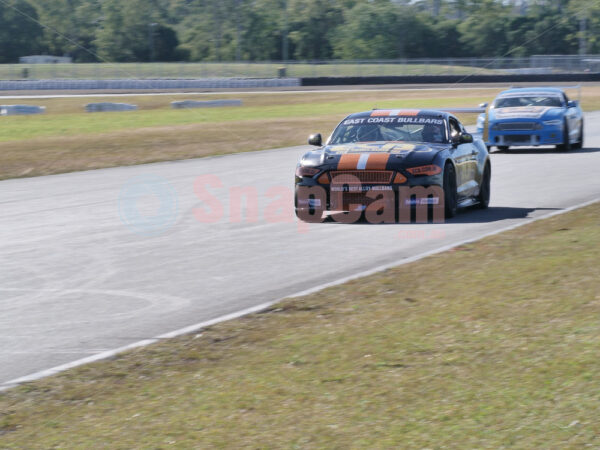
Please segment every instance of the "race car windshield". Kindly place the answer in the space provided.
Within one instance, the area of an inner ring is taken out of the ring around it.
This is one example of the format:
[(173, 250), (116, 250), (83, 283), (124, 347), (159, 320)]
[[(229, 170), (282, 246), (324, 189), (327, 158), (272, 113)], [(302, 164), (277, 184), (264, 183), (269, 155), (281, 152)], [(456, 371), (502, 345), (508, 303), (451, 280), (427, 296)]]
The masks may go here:
[(495, 108), (518, 107), (533, 106), (556, 107), (561, 107), (562, 103), (561, 98), (557, 96), (512, 96), (508, 97), (503, 97), (496, 99), (494, 106)]
[(336, 128), (330, 140), (330, 144), (343, 144), (359, 142), (398, 141), (440, 143), (447, 143), (445, 120), (437, 117), (417, 116), (406, 117), (401, 115), (394, 117), (375, 117), (347, 119)]

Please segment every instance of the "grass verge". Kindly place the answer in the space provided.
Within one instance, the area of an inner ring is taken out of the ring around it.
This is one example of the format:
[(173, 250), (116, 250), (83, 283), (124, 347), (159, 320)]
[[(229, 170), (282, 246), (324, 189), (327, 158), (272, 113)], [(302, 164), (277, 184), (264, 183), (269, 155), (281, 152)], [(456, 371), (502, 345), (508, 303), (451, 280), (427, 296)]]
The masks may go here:
[[(155, 79), (159, 78), (174, 79), (218, 77), (278, 77), (278, 70), (283, 64), (265, 63), (78, 63), (74, 64), (0, 64), (0, 79), (14, 80), (23, 78), (23, 69), (27, 68), (29, 79)], [(454, 65), (449, 60), (447, 64), (355, 64), (342, 62), (325, 64), (286, 64), (288, 77), (336, 76), (372, 76), (413, 75), (443, 75), (494, 74), (504, 72), (491, 69)]]
[[(415, 108), (471, 107), (492, 99), (497, 92), (483, 89), (478, 90), (323, 92), (260, 94), (224, 94), (208, 98), (238, 98), (243, 100), (243, 107), (184, 110), (171, 110), (168, 105), (172, 99), (207, 99), (201, 95), (143, 97), (70, 98), (23, 100), (17, 102), (47, 106), (47, 114), (36, 116), (13, 116), (0, 118), (0, 179), (53, 174), (74, 171), (198, 157), (303, 144), (309, 132), (320, 132), (326, 136), (341, 119), (350, 113), (375, 107)], [(115, 113), (83, 113), (83, 107), (87, 102), (111, 101), (134, 103), (140, 107), (140, 111)], [(600, 88), (584, 87), (585, 109), (600, 109)], [(475, 123), (475, 114), (460, 116), (466, 124)]]
[(600, 204), (529, 225), (409, 264), (301, 298), (280, 303), (266, 312), (219, 324), (197, 333), (126, 353), (110, 361), (95, 363), (0, 394), (0, 438), (4, 448), (96, 447), (102, 444), (119, 448), (139, 447), (324, 448), (565, 448), (600, 445), (600, 425), (597, 414), (600, 397), (596, 376), (600, 370), (600, 254)]

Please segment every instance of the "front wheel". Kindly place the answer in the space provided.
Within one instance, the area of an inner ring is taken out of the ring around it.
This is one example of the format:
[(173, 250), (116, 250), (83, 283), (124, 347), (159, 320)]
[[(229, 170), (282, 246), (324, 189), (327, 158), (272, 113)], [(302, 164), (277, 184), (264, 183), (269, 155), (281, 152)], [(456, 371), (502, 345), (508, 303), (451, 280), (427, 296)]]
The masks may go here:
[(563, 143), (556, 146), (556, 150), (564, 152), (569, 151), (571, 150), (571, 146), (570, 142), (568, 125), (566, 121), (564, 122), (563, 131)]
[(573, 149), (581, 149), (583, 148), (584, 136), (584, 127), (583, 120), (582, 120), (579, 137), (577, 142), (574, 144), (572, 146)]
[(447, 163), (444, 169), (443, 189), (444, 193), (445, 211), (445, 218), (451, 218), (455, 216), (457, 212), (457, 190), (456, 173), (454, 167), (451, 163)]
[(482, 178), (478, 196), (477, 198), (478, 202), (478, 208), (483, 209), (487, 209), (489, 205), (490, 196), (491, 188), (490, 190), (491, 174), (491, 168), (489, 164), (486, 164)]

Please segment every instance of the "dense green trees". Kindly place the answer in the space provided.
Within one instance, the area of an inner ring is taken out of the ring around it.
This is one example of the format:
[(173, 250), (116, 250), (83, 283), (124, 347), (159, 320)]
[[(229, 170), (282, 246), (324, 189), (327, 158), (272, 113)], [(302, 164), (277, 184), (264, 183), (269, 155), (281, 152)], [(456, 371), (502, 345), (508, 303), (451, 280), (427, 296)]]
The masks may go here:
[(533, 0), (517, 2), (505, 0), (126, 0), (7, 0), (0, 3), (0, 62), (14, 62), (21, 56), (35, 53), (68, 54), (78, 61), (159, 61), (190, 60), (194, 61), (279, 60), (285, 57), (298, 60), (327, 59), (388, 59), (421, 57), (498, 56), (524, 56), (534, 54), (568, 54), (578, 52), (583, 29), (588, 53), (600, 52), (600, 3), (590, 0)]
[(34, 52), (40, 45), (43, 33), (43, 29), (38, 22), (38, 15), (36, 9), (30, 4), (23, 0), (8, 0), (0, 3), (0, 63), (13, 62), (20, 56)]

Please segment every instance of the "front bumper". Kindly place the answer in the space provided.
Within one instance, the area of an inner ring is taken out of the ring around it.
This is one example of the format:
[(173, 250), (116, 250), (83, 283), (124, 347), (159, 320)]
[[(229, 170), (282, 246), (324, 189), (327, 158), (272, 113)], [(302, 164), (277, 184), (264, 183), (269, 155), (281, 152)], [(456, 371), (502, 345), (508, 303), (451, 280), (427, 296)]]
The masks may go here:
[(546, 145), (555, 145), (562, 144), (563, 140), (563, 131), (562, 126), (547, 127), (537, 130), (496, 130), (490, 129), (488, 139), (485, 145), (492, 146), (523, 146), (528, 147)]
[[(296, 178), (296, 199), (295, 203), (296, 209), (312, 209), (316, 208), (329, 211), (338, 211), (363, 210), (371, 203), (385, 199), (393, 202), (394, 207), (407, 207), (425, 204), (437, 204), (442, 201), (437, 194), (432, 195), (427, 189), (434, 187), (440, 188), (443, 184), (443, 174), (434, 175), (408, 176), (404, 183), (372, 184), (365, 183), (358, 185), (342, 185), (322, 184), (317, 181), (319, 176)], [(418, 193), (424, 192), (428, 199), (420, 199), (415, 197), (415, 192), (410, 196), (411, 189), (421, 187), (426, 189)], [(298, 195), (302, 187), (316, 189), (315, 194), (321, 194), (308, 197), (305, 193)], [(375, 193), (369, 196), (369, 192)], [(408, 194), (410, 200), (406, 200)]]

